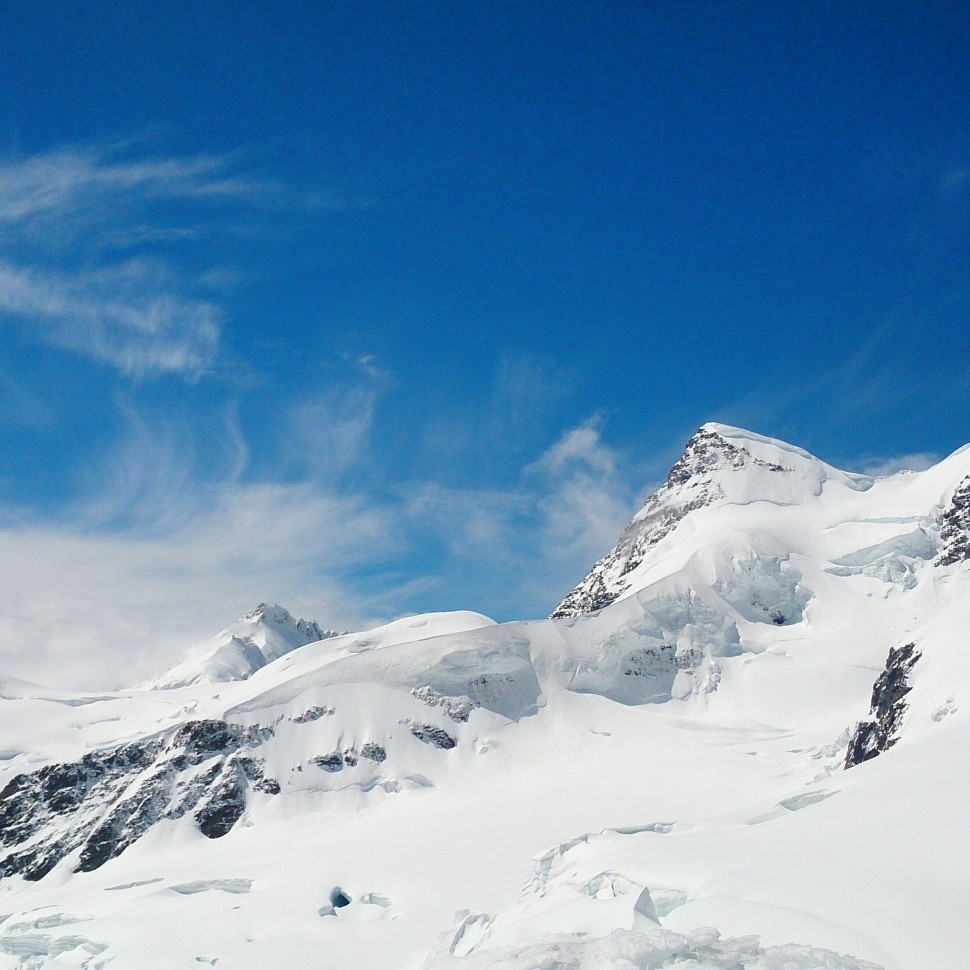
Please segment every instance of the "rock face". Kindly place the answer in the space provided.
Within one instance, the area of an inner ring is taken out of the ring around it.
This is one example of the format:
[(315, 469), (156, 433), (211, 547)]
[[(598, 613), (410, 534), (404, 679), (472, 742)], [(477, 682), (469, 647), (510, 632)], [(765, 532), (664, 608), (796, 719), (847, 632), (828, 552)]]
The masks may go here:
[(672, 467), (664, 484), (650, 496), (641, 510), (624, 531), (613, 550), (595, 564), (586, 578), (566, 596), (551, 614), (553, 619), (593, 612), (610, 604), (629, 587), (625, 577), (642, 563), (649, 550), (674, 530), (689, 513), (709, 505), (724, 496), (717, 478), (724, 472), (739, 471), (753, 465), (778, 473), (786, 470), (781, 464), (754, 457), (746, 446), (729, 440), (711, 426), (704, 426), (689, 440), (681, 457)]
[(229, 832), (245, 810), (250, 788), (273, 794), (280, 790), (277, 781), (264, 777), (260, 759), (243, 753), (257, 746), (271, 729), (246, 729), (218, 720), (189, 721), (163, 736), (86, 754), (79, 762), (49, 765), (37, 771), (13, 777), (0, 794), (0, 846), (8, 852), (0, 861), (0, 876), (19, 874), (29, 880), (39, 880), (65, 858), (72, 855), (73, 871), (91, 871), (123, 852), (161, 819), (175, 819), (191, 814), (200, 831), (209, 838), (218, 838)]
[(896, 743), (903, 716), (907, 706), (904, 699), (911, 689), (909, 675), (921, 655), (916, 650), (914, 642), (900, 647), (891, 649), (884, 670), (875, 682), (872, 695), (869, 719), (858, 724), (849, 744), (845, 760), (845, 767), (850, 768), (877, 756)]
[(941, 550), (935, 565), (944, 566), (970, 560), (970, 475), (961, 482), (954, 492), (950, 505), (943, 514), (940, 537)]

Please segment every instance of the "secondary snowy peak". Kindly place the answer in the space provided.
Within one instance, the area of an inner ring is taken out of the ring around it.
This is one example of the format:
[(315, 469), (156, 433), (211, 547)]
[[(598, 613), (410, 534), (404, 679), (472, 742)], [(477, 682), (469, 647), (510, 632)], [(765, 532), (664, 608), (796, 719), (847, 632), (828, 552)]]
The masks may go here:
[(191, 650), (188, 658), (150, 685), (155, 689), (169, 689), (201, 683), (218, 683), (246, 679), (265, 665), (294, 650), (307, 644), (341, 635), (340, 631), (321, 628), (315, 621), (295, 618), (284, 608), (276, 604), (261, 603), (210, 640)]
[(631, 587), (626, 577), (642, 563), (652, 549), (676, 529), (683, 519), (696, 510), (717, 505), (746, 505), (760, 501), (780, 505), (798, 505), (820, 495), (826, 482), (834, 481), (856, 492), (870, 488), (873, 479), (840, 471), (794, 445), (717, 423), (706, 423), (689, 440), (682, 455), (672, 467), (664, 484), (652, 494), (621, 535), (617, 544), (565, 598), (552, 613), (553, 619), (592, 612), (610, 604)]
[[(233, 631), (249, 623), (264, 633), (261, 638), (256, 634), (253, 639), (261, 640), (261, 645), (268, 649), (271, 647), (269, 631), (275, 632), (279, 639), (293, 648), (338, 635), (336, 631), (322, 629), (315, 621), (295, 618), (284, 608), (276, 604), (261, 603), (229, 628)], [(267, 660), (271, 660), (289, 651), (285, 650), (273, 655), (267, 654)]]

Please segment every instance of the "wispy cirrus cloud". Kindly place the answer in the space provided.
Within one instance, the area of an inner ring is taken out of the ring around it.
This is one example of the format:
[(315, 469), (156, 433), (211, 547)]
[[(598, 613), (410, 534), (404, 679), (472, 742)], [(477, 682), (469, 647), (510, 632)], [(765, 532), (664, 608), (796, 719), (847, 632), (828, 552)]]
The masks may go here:
[(131, 142), (62, 149), (30, 156), (0, 159), (0, 320), (20, 327), (49, 345), (107, 364), (127, 374), (139, 376), (173, 374), (195, 379), (211, 366), (218, 354), (225, 312), (213, 296), (210, 267), (199, 268), (178, 257), (172, 245), (198, 242), (212, 233), (211, 217), (240, 221), (254, 206), (283, 197), (280, 185), (245, 174), (232, 155), (202, 155), (190, 157), (137, 155)]
[(182, 282), (165, 265), (145, 260), (134, 260), (91, 270), (68, 272), (18, 267), (0, 260), (0, 314), (41, 329), (45, 342), (109, 364), (129, 374), (172, 372), (196, 377), (211, 363), (217, 353), (223, 312), (215, 303), (187, 296)]
[(304, 397), (290, 408), (285, 419), (284, 449), (280, 457), (284, 467), (319, 481), (327, 481), (332, 485), (366, 471), (373, 462), (371, 443), (374, 419), (382, 396), (387, 386), (387, 377), (374, 355), (346, 359), (342, 373), (330, 385)]
[(347, 578), (349, 572), (385, 558), (396, 539), (388, 515), (353, 497), (333, 495), (307, 485), (224, 484), (203, 489), (193, 509), (182, 509), (173, 522), (149, 523), (123, 529), (90, 530), (83, 521), (57, 524), (22, 522), (0, 526), (0, 540), (6, 553), (0, 565), (0, 661), (6, 673), (53, 685), (91, 689), (129, 685), (172, 666), (190, 644), (218, 632), (230, 620), (263, 600), (278, 600), (292, 609), (334, 625), (353, 626), (366, 621), (366, 600)]
[(161, 409), (141, 404), (138, 390), (114, 396), (121, 432), (102, 442), (77, 473), (78, 494), (43, 515), (9, 505), (0, 510), (0, 667), (8, 673), (44, 683), (93, 689), (130, 684), (172, 667), (187, 646), (212, 634), (258, 602), (272, 599), (325, 625), (356, 629), (410, 610), (475, 608), (503, 619), (543, 615), (611, 545), (633, 510), (636, 495), (627, 456), (606, 442), (598, 416), (559, 435), (504, 487), (473, 481), (448, 487), (425, 475), (395, 484), (382, 471), (381, 442), (373, 437), (389, 378), (382, 364), (367, 357), (346, 363), (334, 388), (287, 402), (274, 432), (279, 439), (268, 458), (249, 440), (239, 401), (229, 400), (202, 413), (185, 403)]
[[(64, 148), (26, 157), (0, 160), (0, 224), (7, 233), (11, 227), (41, 236), (50, 232), (54, 224), (60, 229), (103, 231), (113, 223), (132, 220), (132, 216), (153, 202), (177, 200), (203, 202), (229, 199), (248, 200), (281, 192), (277, 183), (231, 173), (236, 160), (232, 155), (199, 155), (188, 157), (132, 157), (129, 141), (104, 145)], [(149, 227), (151, 232), (160, 232), (159, 226)]]
[(634, 510), (637, 493), (620, 452), (602, 440), (602, 419), (598, 416), (564, 432), (534, 461), (523, 468), (516, 483), (504, 489), (446, 487), (434, 482), (411, 482), (402, 492), (406, 522), (435, 536), (444, 554), (428, 577), (452, 591), (461, 589), (468, 607), (488, 613), (495, 610), (518, 610), (522, 616), (531, 617), (536, 609), (551, 611), (558, 601), (613, 544)]

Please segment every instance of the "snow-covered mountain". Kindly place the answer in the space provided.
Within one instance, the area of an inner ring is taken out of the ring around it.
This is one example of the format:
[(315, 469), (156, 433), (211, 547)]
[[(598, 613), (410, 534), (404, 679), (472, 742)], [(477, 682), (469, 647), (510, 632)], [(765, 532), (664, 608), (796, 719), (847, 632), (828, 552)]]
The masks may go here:
[(261, 603), (211, 639), (191, 649), (183, 661), (147, 686), (157, 689), (167, 689), (199, 683), (216, 683), (246, 679), (268, 663), (305, 644), (340, 635), (338, 631), (321, 629), (315, 621), (294, 618), (288, 611), (276, 604)]
[[(653, 494), (623, 532), (615, 548), (595, 565), (588, 576), (566, 596), (551, 616), (555, 618), (592, 612), (642, 587), (651, 567), (663, 561), (651, 552), (664, 541), (691, 512), (764, 502), (780, 505), (805, 505), (822, 494), (823, 486), (834, 483), (854, 491), (866, 491), (874, 484), (871, 478), (843, 473), (799, 448), (735, 428), (709, 422), (688, 441), (684, 453), (671, 470), (665, 483)], [(666, 549), (683, 539), (684, 530), (679, 530), (676, 538), (664, 544)]]
[(795, 447), (721, 424), (700, 428), (669, 475), (605, 556), (547, 620), (498, 624), (475, 613), (426, 614), (361, 633), (335, 635), (263, 606), (148, 688), (94, 696), (72, 695), (10, 680), (0, 682), (0, 915), (0, 966), (447, 968), (659, 968), (962, 970), (970, 953), (967, 800), (970, 790), (970, 446), (923, 472), (873, 478), (841, 472)]

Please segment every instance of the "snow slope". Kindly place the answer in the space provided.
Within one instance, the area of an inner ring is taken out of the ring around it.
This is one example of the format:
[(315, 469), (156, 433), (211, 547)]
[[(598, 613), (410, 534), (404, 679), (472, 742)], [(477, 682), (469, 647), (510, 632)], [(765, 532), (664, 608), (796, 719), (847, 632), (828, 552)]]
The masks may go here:
[[(279, 650), (266, 636), (260, 666), (204, 663), (158, 682), (182, 686), (82, 697), (5, 679), (0, 686), (0, 967), (267, 967), (402, 968), (669, 967), (961, 969), (967, 965), (970, 837), (962, 809), (970, 792), (969, 520), (970, 448), (926, 471), (873, 479), (840, 472), (796, 447), (721, 425), (705, 425), (612, 550), (547, 620), (496, 624), (477, 614), (431, 614)], [(858, 746), (860, 722), (873, 724), (871, 744)], [(913, 663), (886, 667), (891, 650)], [(865, 751), (852, 768), (844, 767), (853, 747)]]

